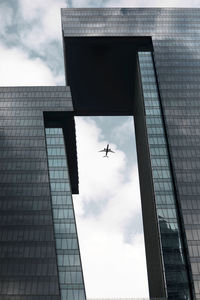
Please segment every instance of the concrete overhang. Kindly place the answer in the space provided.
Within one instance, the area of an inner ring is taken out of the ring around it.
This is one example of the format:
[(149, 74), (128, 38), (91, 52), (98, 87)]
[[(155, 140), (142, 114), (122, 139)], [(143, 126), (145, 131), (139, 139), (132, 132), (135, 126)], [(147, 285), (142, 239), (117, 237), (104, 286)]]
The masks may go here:
[(72, 192), (74, 194), (78, 193), (78, 176), (76, 147), (74, 115), (94, 116), (129, 115), (134, 115), (137, 110), (136, 100), (135, 102), (136, 94), (135, 92), (137, 83), (137, 64), (136, 60), (138, 51), (152, 51), (153, 47), (151, 37), (127, 37), (63, 37), (64, 41), (64, 50), (65, 68), (67, 83), (71, 89), (74, 112), (44, 112), (45, 123), (53, 127), (58, 126), (62, 126), (67, 141), (71, 143), (66, 142), (67, 155), (69, 170)]
[(134, 115), (134, 94), (136, 71), (136, 56), (138, 51), (152, 51), (153, 47), (151, 37), (64, 37), (64, 52), (66, 67), (66, 73), (67, 83), (71, 88), (73, 104), (76, 115)]

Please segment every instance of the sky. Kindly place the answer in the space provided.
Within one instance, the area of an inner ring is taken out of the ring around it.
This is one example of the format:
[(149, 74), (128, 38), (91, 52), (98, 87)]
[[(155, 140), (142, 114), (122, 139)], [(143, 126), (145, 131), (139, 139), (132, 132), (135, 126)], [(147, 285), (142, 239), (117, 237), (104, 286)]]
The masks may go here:
[[(80, 196), (73, 196), (77, 220), (80, 245), (87, 294), (89, 298), (114, 298), (147, 297), (148, 293), (146, 267), (142, 221), (141, 212), (141, 206), (135, 145), (134, 138), (134, 131), (133, 118), (129, 117), (114, 117), (84, 118), (76, 118), (77, 139), (80, 191)], [(102, 153), (98, 151), (104, 148), (109, 142), (114, 154), (109, 154), (109, 158), (104, 158)]]
[[(142, 226), (140, 196), (138, 181), (137, 160), (134, 136), (133, 121), (132, 117), (105, 118), (101, 117), (95, 118), (76, 118), (80, 195), (74, 197), (74, 202), (80, 242), (86, 289), (88, 298), (148, 297), (148, 292)], [(183, 0), (103, 0), (33, 0), (0, 0), (0, 86), (65, 85), (63, 60), (60, 12), (60, 7), (121, 7), (200, 7), (200, 0), (187, 1)], [(109, 159), (105, 158), (98, 151), (105, 147), (108, 142), (115, 152)]]

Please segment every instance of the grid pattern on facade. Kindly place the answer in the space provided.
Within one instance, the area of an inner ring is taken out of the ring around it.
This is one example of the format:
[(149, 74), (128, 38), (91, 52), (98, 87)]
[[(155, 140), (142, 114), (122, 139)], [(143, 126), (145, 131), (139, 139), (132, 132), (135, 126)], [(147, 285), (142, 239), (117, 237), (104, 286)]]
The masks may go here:
[(69, 88), (65, 87), (13, 87), (9, 88), (1, 87), (0, 93), (0, 206), (0, 298), (6, 300), (60, 300), (54, 233), (53, 228), (52, 213), (47, 159), (43, 115), (43, 111), (62, 111), (72, 110), (72, 106)]
[(200, 42), (200, 9), (170, 8), (104, 8), (94, 9), (63, 9), (62, 14), (64, 37), (78, 36), (151, 36), (153, 42), (155, 62), (166, 126), (169, 145), (179, 202), (183, 218), (194, 286), (196, 299), (200, 299), (200, 200), (200, 153), (199, 149), (200, 141), (200, 132), (199, 127), (200, 123), (199, 114), (200, 95), (199, 91), (200, 87), (200, 52), (199, 48)]
[(176, 210), (176, 203), (168, 153), (160, 104), (152, 56), (151, 52), (138, 52), (142, 85), (145, 111), (146, 118), (147, 134), (148, 139), (151, 163), (156, 206), (161, 239), (161, 245), (165, 269), (165, 275), (168, 295), (169, 299), (191, 299), (188, 281), (188, 276), (184, 258), (184, 254), (182, 242), (182, 237), (180, 232), (179, 223)]
[(58, 268), (60, 286), (61, 296), (61, 300), (71, 299), (72, 300), (85, 300), (85, 294), (82, 271), (80, 257), (75, 219), (71, 193), (65, 148), (64, 136), (63, 135), (62, 128), (45, 128), (47, 148), (50, 182), (51, 189), (52, 207), (54, 228), (56, 243), (56, 248)]

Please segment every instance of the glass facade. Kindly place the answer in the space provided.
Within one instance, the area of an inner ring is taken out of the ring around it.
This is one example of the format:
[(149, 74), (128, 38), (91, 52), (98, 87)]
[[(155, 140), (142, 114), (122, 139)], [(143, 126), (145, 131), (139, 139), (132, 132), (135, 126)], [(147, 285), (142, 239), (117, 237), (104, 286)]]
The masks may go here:
[(170, 299), (191, 299), (190, 294), (188, 276), (185, 262), (182, 237), (180, 231), (179, 220), (177, 214), (177, 208), (172, 177), (167, 145), (166, 142), (163, 119), (160, 104), (152, 56), (152, 52), (139, 52), (138, 54), (143, 93), (144, 104), (146, 120), (147, 134), (149, 146), (154, 191), (161, 242), (162, 253), (164, 262), (168, 297)]
[[(178, 299), (189, 299), (188, 278), (190, 278), (196, 299), (200, 300), (200, 152), (200, 117), (200, 60), (200, 9), (142, 8), (105, 8), (97, 9), (62, 9), (62, 22), (64, 37), (152, 37), (153, 52), (160, 98), (158, 96), (151, 53), (139, 52), (139, 59), (145, 109), (148, 141), (157, 214), (160, 232), (165, 276), (169, 296)], [(0, 93), (0, 264), (0, 298), (6, 300), (57, 300), (64, 299), (83, 300), (85, 296), (70, 188), (62, 129), (44, 127), (44, 112), (73, 112), (70, 87), (0, 87)]]
[[(200, 52), (199, 48), (200, 42), (200, 8), (106, 8), (74, 9), (62, 9), (62, 24), (64, 37), (137, 37), (151, 37), (152, 41), (155, 65), (166, 129), (166, 135), (174, 181), (181, 223), (181, 233), (189, 263), (187, 267), (190, 275), (192, 289), (196, 299), (200, 300), (200, 200), (200, 153), (199, 149), (200, 141), (200, 132), (199, 128), (200, 122), (199, 114), (200, 108), (200, 95), (199, 91), (200, 83), (200, 71), (199, 64)], [(172, 188), (167, 167), (168, 162), (165, 157), (165, 148), (161, 146), (166, 142), (162, 135), (162, 125), (159, 118), (154, 116), (154, 124), (150, 124), (149, 135), (152, 160), (153, 173), (156, 193), (163, 191), (164, 194)], [(159, 215), (167, 217), (167, 223), (163, 225), (163, 230), (170, 220), (174, 225), (177, 214), (174, 205), (174, 198), (160, 195), (155, 202), (159, 205)], [(174, 241), (178, 236), (178, 229), (171, 227), (174, 232)], [(159, 163), (165, 169), (164, 173), (156, 167)], [(160, 145), (155, 149), (151, 148), (153, 143)], [(165, 272), (168, 264), (166, 255), (165, 266)], [(152, 109), (148, 108), (147, 112), (152, 113)], [(164, 210), (163, 203), (168, 203)], [(158, 113), (157, 106), (154, 113)], [(181, 248), (178, 255), (180, 259)], [(184, 262), (182, 262), (182, 267), (184, 270)], [(150, 76), (149, 81), (154, 80)]]
[(52, 204), (52, 208), (54, 229), (56, 244), (57, 261), (61, 296), (61, 300), (85, 300), (85, 294), (81, 264), (75, 219), (70, 184), (65, 148), (64, 138), (62, 128), (45, 128), (47, 149), (50, 181)]
[(9, 300), (60, 300), (60, 287), (58, 277), (58, 273), (55, 238), (54, 231), (52, 213), (51, 193), (49, 183), (48, 164), (46, 146), (43, 111), (72, 111), (72, 105), (69, 87), (0, 87), (0, 94), (0, 203), (0, 299)]

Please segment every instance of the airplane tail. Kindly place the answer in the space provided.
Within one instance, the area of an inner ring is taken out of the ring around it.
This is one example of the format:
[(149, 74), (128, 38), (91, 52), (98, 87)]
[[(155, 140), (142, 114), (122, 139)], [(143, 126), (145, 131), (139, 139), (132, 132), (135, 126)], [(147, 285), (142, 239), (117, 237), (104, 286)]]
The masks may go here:
[(104, 156), (102, 157), (105, 157), (110, 158), (106, 155)]

